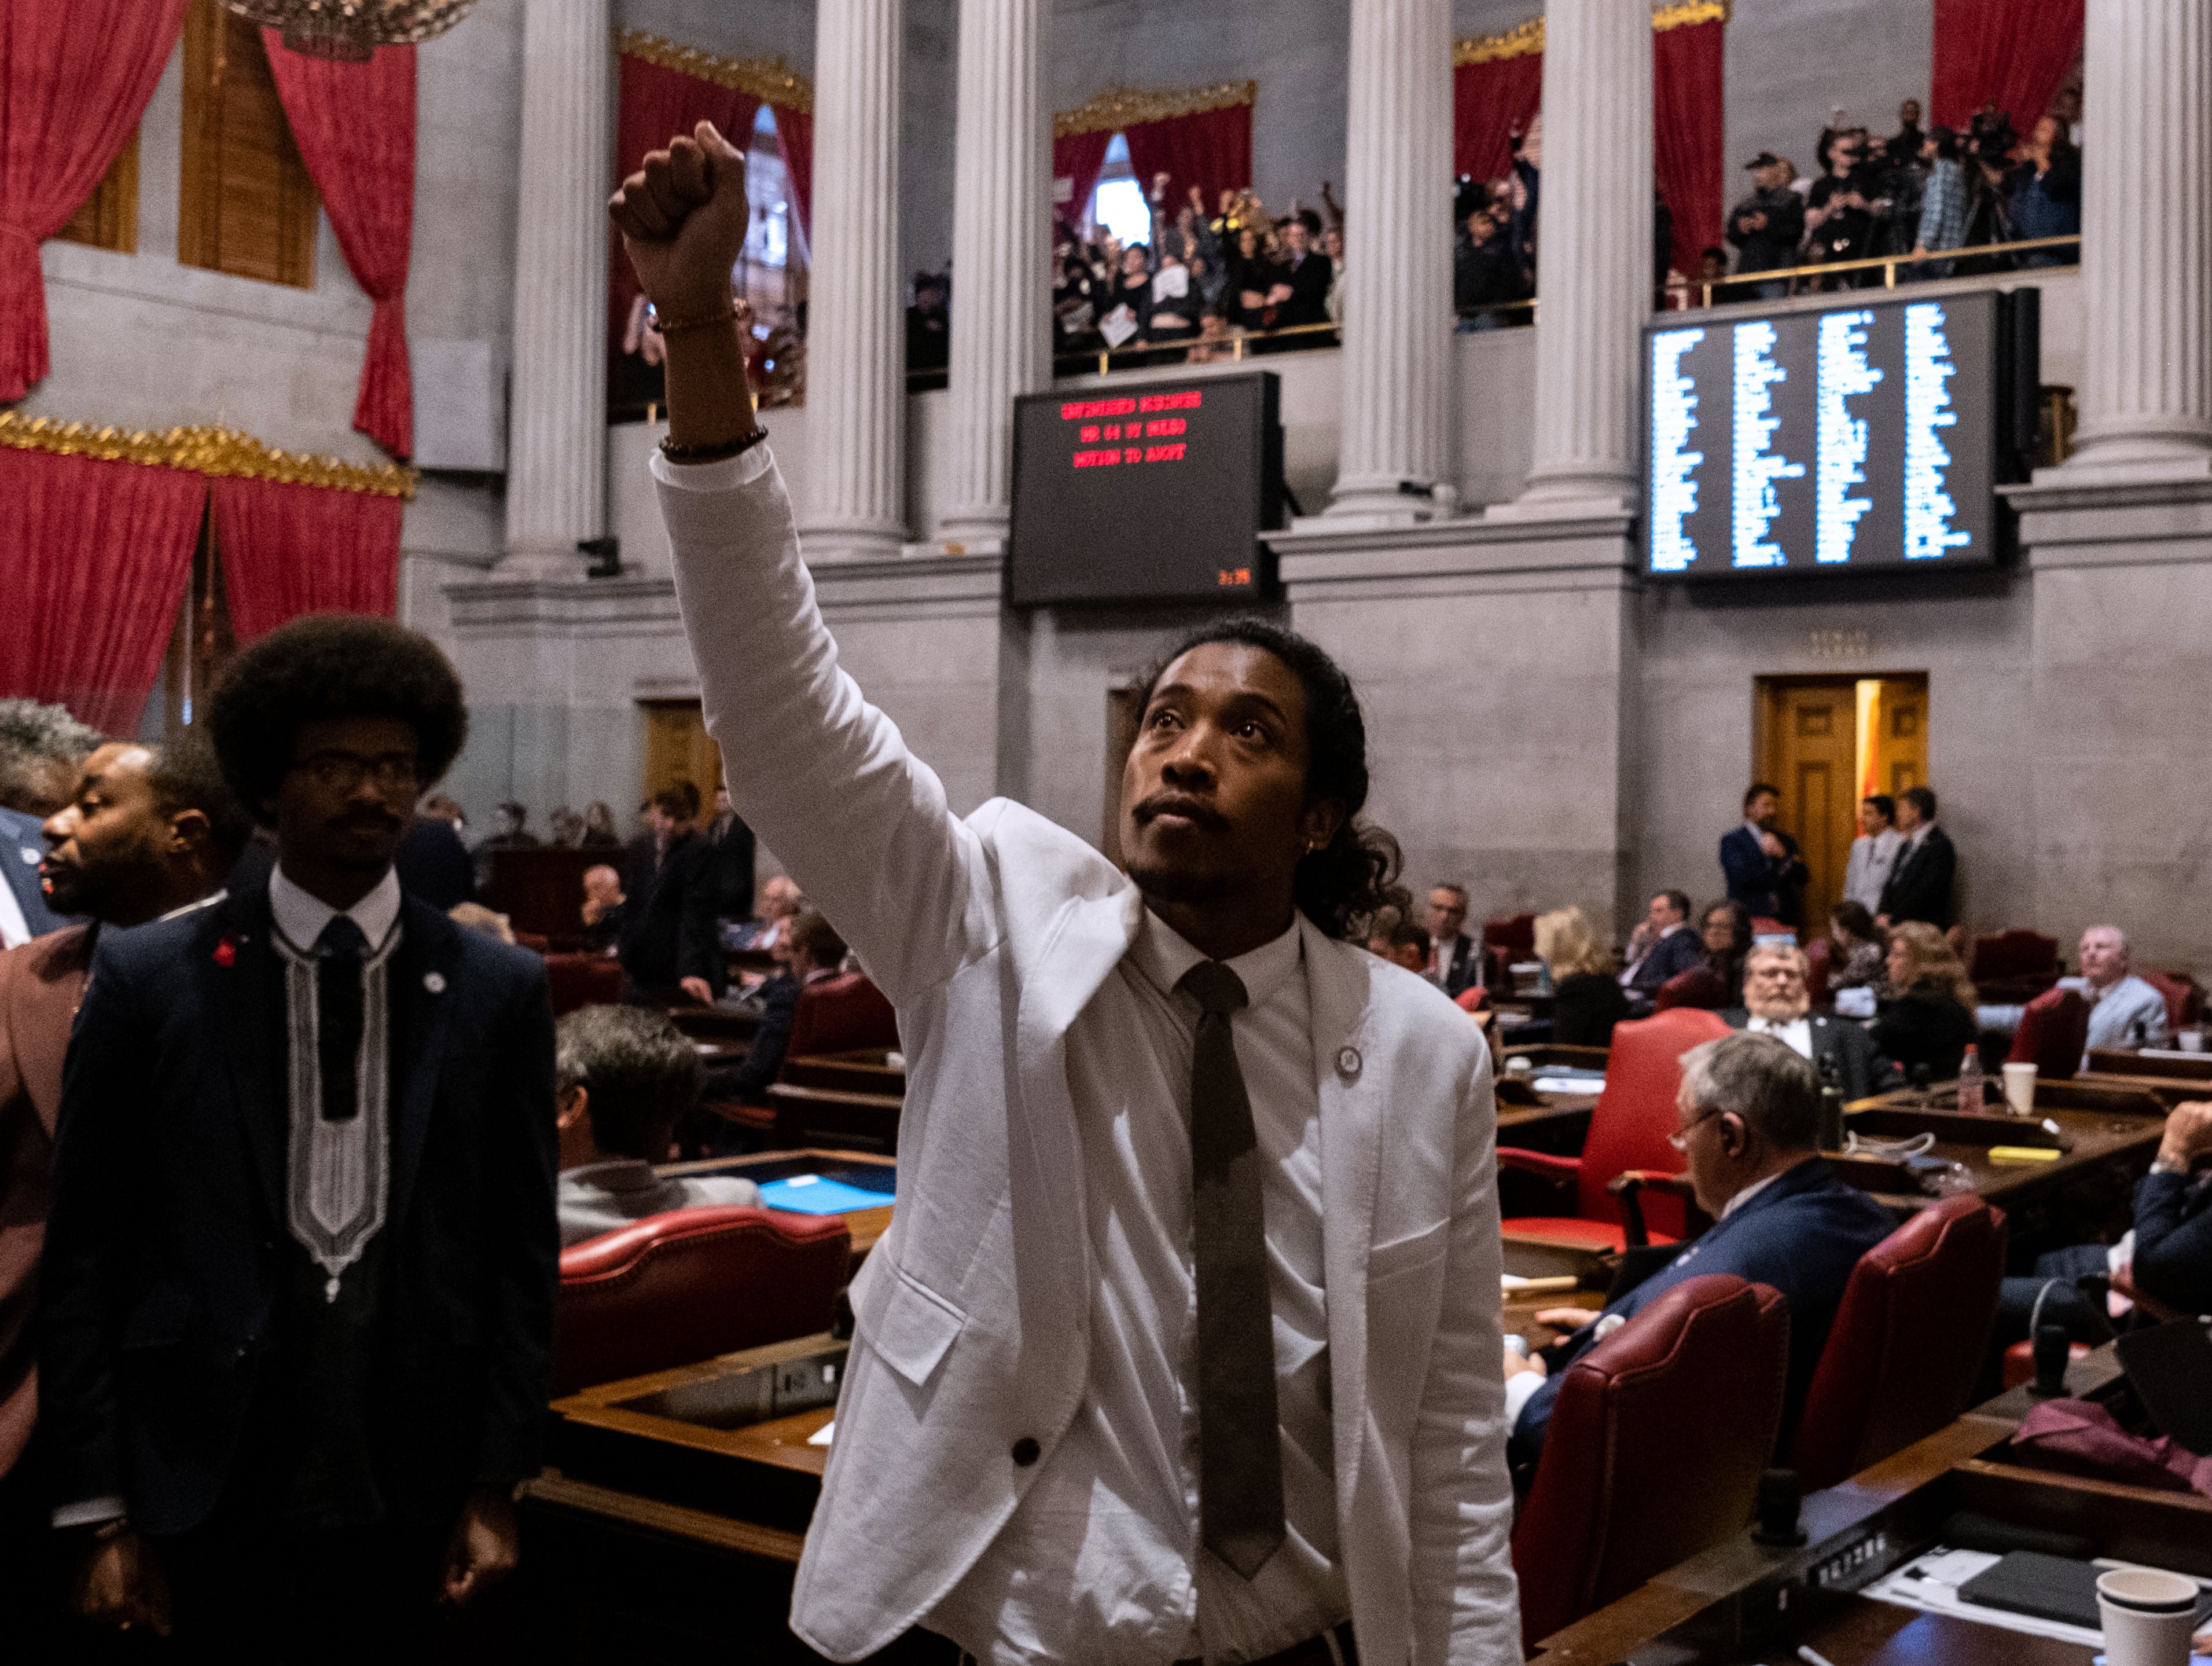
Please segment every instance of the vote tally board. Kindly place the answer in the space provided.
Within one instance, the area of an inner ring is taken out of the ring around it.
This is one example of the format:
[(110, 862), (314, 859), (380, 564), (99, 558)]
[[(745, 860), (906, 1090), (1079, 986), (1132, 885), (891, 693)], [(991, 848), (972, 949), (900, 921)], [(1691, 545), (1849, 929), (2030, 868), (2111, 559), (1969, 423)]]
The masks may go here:
[(1261, 533), (1280, 526), (1283, 488), (1278, 378), (1270, 372), (1157, 381), (1130, 381), (1021, 397), (1015, 404), (1014, 484), (1008, 577), (1009, 599), (1016, 606), (1094, 602), (1205, 602), (1241, 605), (1267, 594), (1271, 575)]
[[(1824, 310), (1655, 324), (1647, 330), (1645, 566), (1651, 575), (1692, 578), (1986, 565), (1996, 560), (2000, 527), (1994, 486), (2011, 471), (2022, 415), (2014, 388), (2023, 374), (2031, 396), (2025, 419), (2033, 430), (2034, 291), (2025, 306), (1991, 291), (1895, 301), (1843, 302)], [(2030, 337), (2024, 360), (2014, 344)]]

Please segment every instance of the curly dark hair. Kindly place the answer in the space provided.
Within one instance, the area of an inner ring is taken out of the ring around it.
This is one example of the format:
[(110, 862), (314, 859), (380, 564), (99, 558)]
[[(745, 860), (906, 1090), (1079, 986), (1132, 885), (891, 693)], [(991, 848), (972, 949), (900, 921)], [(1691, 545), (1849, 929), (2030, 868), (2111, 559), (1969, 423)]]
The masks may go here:
[(290, 763), (297, 727), (304, 721), (353, 718), (391, 718), (410, 725), (417, 740), (420, 785), (426, 787), (443, 776), (465, 741), (469, 721), (460, 682), (443, 653), (428, 638), (384, 617), (326, 612), (304, 616), (281, 626), (238, 654), (212, 695), (207, 720), (217, 759), (231, 788), (258, 820), (270, 822), (263, 805), (274, 795)]
[(227, 875), (252, 837), (253, 821), (228, 785), (211, 748), (202, 737), (189, 733), (184, 740), (155, 750), (155, 762), (148, 773), (149, 784), (163, 814), (170, 816), (186, 810), (198, 810), (208, 818), (210, 845), (216, 873)]
[(1294, 905), (1333, 938), (1363, 940), (1368, 921), (1389, 903), (1401, 860), (1398, 842), (1389, 833), (1359, 819), (1370, 787), (1364, 724), (1358, 697), (1348, 678), (1325, 651), (1310, 639), (1262, 618), (1237, 616), (1194, 630), (1160, 660), (1146, 678), (1139, 710), (1147, 708), (1162, 676), (1174, 661), (1194, 648), (1213, 643), (1243, 644), (1271, 654), (1298, 678), (1306, 697), (1307, 802), (1334, 801), (1343, 806), (1343, 819), (1329, 845), (1301, 859), (1294, 873)]

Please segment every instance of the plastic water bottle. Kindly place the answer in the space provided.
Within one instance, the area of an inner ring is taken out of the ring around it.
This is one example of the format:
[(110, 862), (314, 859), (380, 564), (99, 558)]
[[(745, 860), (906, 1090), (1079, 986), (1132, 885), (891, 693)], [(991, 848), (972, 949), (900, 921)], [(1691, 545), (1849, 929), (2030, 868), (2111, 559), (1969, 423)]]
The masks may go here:
[(1984, 1076), (1978, 1046), (1969, 1044), (1965, 1052), (1958, 1079), (1958, 1109), (1961, 1114), (1979, 1114), (1984, 1109)]

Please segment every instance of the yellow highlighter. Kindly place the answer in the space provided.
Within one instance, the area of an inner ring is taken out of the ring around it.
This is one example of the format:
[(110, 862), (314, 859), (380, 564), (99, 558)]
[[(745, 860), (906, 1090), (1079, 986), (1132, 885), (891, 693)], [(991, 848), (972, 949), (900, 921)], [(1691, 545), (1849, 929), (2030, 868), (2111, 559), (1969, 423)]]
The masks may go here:
[(2001, 1164), (2036, 1164), (2055, 1161), (2063, 1153), (2054, 1148), (1996, 1146), (1990, 1148), (1988, 1154), (1990, 1163)]

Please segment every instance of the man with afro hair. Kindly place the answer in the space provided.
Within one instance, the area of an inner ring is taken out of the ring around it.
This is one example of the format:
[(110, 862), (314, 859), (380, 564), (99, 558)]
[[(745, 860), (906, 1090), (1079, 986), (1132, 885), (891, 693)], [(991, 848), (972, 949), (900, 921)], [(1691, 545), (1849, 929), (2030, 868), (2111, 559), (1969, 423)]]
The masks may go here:
[(466, 1602), (516, 1560), (513, 1487), (538, 1468), (556, 1282), (552, 1018), (538, 958), (466, 931), (401, 890), (392, 859), (418, 796), (453, 763), (467, 732), (461, 685), (434, 643), (385, 619), (326, 614), (297, 619), (243, 650), (213, 696), (206, 722), (225, 779), (278, 847), (273, 872), (215, 904), (100, 939), (65, 1073), (44, 1280), (40, 1390), (58, 1529), (83, 1538), (74, 1605), (88, 1619), (173, 1633), (194, 1658), (400, 1659), (430, 1643), (439, 1603)]

